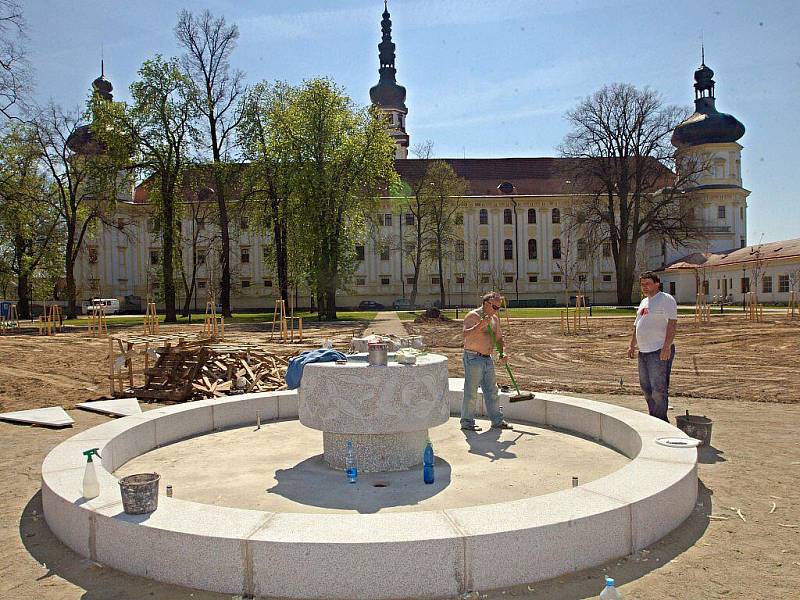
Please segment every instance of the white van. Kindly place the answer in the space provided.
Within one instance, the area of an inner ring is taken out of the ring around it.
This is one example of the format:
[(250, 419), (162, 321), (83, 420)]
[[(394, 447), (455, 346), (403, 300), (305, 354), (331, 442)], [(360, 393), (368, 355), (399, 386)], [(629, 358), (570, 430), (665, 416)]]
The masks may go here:
[(105, 313), (106, 315), (117, 314), (120, 312), (120, 303), (118, 299), (114, 298), (96, 298), (89, 301), (82, 301), (82, 310), (83, 314), (89, 314), (97, 310), (100, 306), (104, 307)]

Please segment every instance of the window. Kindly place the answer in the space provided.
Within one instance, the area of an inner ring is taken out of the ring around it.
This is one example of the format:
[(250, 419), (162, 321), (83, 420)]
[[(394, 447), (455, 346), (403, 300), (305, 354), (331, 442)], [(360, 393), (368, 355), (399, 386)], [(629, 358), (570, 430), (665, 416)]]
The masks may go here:
[(507, 208), (505, 208), (503, 214), (503, 218), (504, 224), (512, 224), (512, 210)]
[(156, 249), (151, 249), (149, 253), (150, 257), (150, 264), (153, 265), (158, 265), (159, 263), (159, 251)]
[(243, 217), (240, 221), (240, 229), (243, 231), (247, 231), (249, 228), (249, 220), (245, 217)]
[(464, 241), (458, 239), (455, 243), (455, 260), (463, 261), (465, 256), (465, 252)]
[(708, 295), (709, 293), (709, 282), (710, 281), (706, 280), (704, 281), (703, 282), (703, 294)]
[(608, 283), (612, 281), (612, 275), (610, 274), (604, 274), (602, 277), (603, 282), (604, 282)]
[(432, 276), (431, 279), (431, 284), (434, 285), (440, 285), (440, 277), (438, 276)]
[(488, 284), (490, 281), (490, 279), (488, 275), (482, 275), (480, 280), (481, 284)]
[(392, 215), (391, 213), (387, 213), (383, 215), (383, 220), (382, 224), (387, 227), (391, 227), (392, 225)]
[(556, 274), (552, 276), (552, 281), (554, 282), (559, 283), (562, 281), (562, 277), (560, 274)]
[(406, 213), (405, 216), (405, 225), (412, 226), (415, 224), (415, 217), (413, 213)]
[(127, 266), (127, 248), (122, 246), (118, 247), (117, 246), (118, 262), (119, 266), (123, 268)]
[(204, 230), (205, 228), (205, 219), (203, 218), (198, 218), (197, 221), (197, 229), (200, 230)]
[(390, 285), (390, 277), (381, 277), (381, 285)]
[(197, 282), (197, 286), (198, 290), (204, 290), (206, 287), (206, 281), (204, 280), (198, 280)]
[(750, 281), (749, 277), (744, 277), (742, 278), (741, 279), (741, 293), (746, 293), (750, 292)]
[(388, 261), (390, 257), (390, 250), (388, 244), (381, 244), (379, 248), (380, 258), (380, 260), (384, 261)]
[(586, 260), (587, 256), (587, 244), (585, 238), (577, 239), (577, 256), (578, 260)]
[(455, 224), (461, 226), (464, 222), (464, 218), (463, 213), (458, 212), (455, 216)]
[(762, 293), (772, 293), (773, 289), (772, 281), (772, 277), (765, 275), (762, 279)]
[(355, 285), (358, 286), (365, 286), (366, 284), (366, 278), (364, 277), (356, 277), (355, 281)]
[(721, 205), (719, 206), (718, 207), (718, 219), (725, 219), (726, 217), (726, 207), (725, 205)]
[(504, 239), (504, 260), (513, 260), (513, 243), (511, 239)]
[(536, 224), (536, 210), (533, 208), (529, 208), (527, 214), (527, 220), (528, 224)]
[(479, 243), (479, 260), (485, 261), (489, 260), (489, 245), (487, 239), (482, 239)]
[(740, 220), (742, 220), (742, 222), (745, 218), (745, 211), (743, 206), (741, 206), (740, 209)]
[(538, 281), (538, 276), (536, 275), (529, 275), (529, 277), (528, 279), (530, 283), (537, 283)]
[[(88, 248), (88, 260), (90, 264), (96, 264), (98, 261), (98, 252), (97, 247), (92, 246)], [(158, 264), (157, 263), (152, 264)]]
[(514, 282), (514, 278), (513, 275), (506, 275), (504, 278), (505, 283), (512, 283)]
[(553, 208), (551, 213), (552, 217), (552, 223), (555, 224), (560, 223), (560, 210), (557, 208)]
[(148, 220), (148, 231), (152, 233), (157, 231), (158, 227), (158, 223), (157, 219), (153, 217), (149, 217)]
[(204, 251), (198, 251), (197, 258), (197, 265), (201, 265), (199, 266), (205, 265), (206, 261), (206, 252)]
[(674, 297), (676, 294), (676, 282), (672, 281), (670, 282), (669, 283), (669, 293)]
[(740, 247), (742, 248), (746, 247), (746, 239), (744, 238), (740, 238)]
[(578, 282), (583, 283), (585, 283), (587, 279), (587, 278), (586, 274), (578, 274)]
[(538, 258), (538, 254), (537, 239), (528, 239), (528, 260), (535, 260)]
[(789, 293), (790, 289), (790, 283), (788, 275), (779, 275), (779, 284), (778, 293)]
[(456, 278), (456, 283), (459, 284), (463, 285), (465, 278), (463, 275), (457, 275)]
[(250, 280), (249, 280), (243, 279), (245, 280), (241, 280), (241, 287), (244, 288), (249, 288), (250, 286)]
[(488, 224), (488, 211), (485, 209), (480, 209), (479, 216), (479, 224), (483, 225)]
[(365, 247), (362, 245), (356, 245), (355, 247), (356, 255), (356, 259), (359, 261), (364, 261), (365, 259)]
[(273, 285), (273, 283), (271, 279), (264, 279), (263, 283), (265, 288), (271, 288)]
[(559, 238), (555, 238), (552, 242), (552, 259), (561, 259), (561, 241)]
[(250, 255), (249, 248), (241, 248), (240, 251), (240, 255), (241, 263), (245, 264), (250, 262)]
[(413, 284), (414, 282), (414, 277), (412, 276), (410, 276), (406, 278), (406, 284)]
[(602, 256), (605, 258), (609, 258), (611, 255), (611, 243), (609, 242), (604, 242), (602, 246)]
[(128, 283), (128, 279), (118, 279), (118, 286), (121, 292), (122, 291), (127, 291)]

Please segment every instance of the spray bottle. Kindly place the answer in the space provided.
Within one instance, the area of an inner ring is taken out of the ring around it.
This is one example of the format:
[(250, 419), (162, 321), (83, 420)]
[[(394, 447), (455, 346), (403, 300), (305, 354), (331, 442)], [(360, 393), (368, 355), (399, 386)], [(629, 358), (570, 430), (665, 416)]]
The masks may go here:
[(428, 437), (423, 454), (423, 476), (425, 484), (434, 484), (434, 454), (431, 441)]
[(83, 496), (87, 500), (95, 498), (99, 495), (99, 484), (94, 463), (91, 456), (96, 455), (101, 458), (98, 451), (98, 447), (84, 451), (83, 453), (87, 458), (87, 462), (83, 480), (83, 486), (82, 490)]

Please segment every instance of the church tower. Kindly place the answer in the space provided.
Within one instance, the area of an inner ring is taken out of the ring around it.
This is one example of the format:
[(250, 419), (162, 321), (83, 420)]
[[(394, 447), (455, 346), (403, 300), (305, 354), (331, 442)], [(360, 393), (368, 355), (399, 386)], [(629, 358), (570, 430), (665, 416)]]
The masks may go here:
[(406, 132), (405, 123), (408, 110), (405, 104), (406, 89), (396, 83), (395, 52), (395, 45), (392, 41), (391, 34), (391, 22), (387, 4), (385, 0), (385, 9), (382, 16), (381, 26), (382, 30), (382, 41), (378, 44), (379, 54), (379, 83), (370, 89), (370, 96), (372, 104), (378, 108), (387, 116), (389, 131), (396, 144), (396, 158), (407, 158), (409, 142), (409, 136)]
[(695, 112), (674, 129), (671, 141), (681, 155), (695, 157), (708, 168), (700, 174), (693, 189), (698, 199), (694, 209), (696, 221), (705, 238), (702, 243), (702, 250), (714, 252), (747, 246), (746, 211), (746, 200), (750, 192), (742, 187), (741, 168), (741, 145), (737, 142), (745, 133), (745, 126), (732, 115), (719, 112), (715, 107), (714, 73), (704, 62), (704, 49), (701, 64), (694, 74), (695, 84)]

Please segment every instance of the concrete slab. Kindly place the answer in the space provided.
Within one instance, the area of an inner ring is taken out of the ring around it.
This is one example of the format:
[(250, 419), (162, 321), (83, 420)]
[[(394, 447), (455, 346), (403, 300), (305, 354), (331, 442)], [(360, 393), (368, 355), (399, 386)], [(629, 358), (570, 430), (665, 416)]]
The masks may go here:
[(137, 399), (138, 398), (125, 398), (79, 403), (75, 407), (86, 410), (114, 416), (129, 416), (135, 414), (140, 414), (142, 411)]
[(71, 426), (74, 421), (60, 406), (1, 413), (0, 414), (0, 419), (11, 422), (52, 427), (64, 427)]

